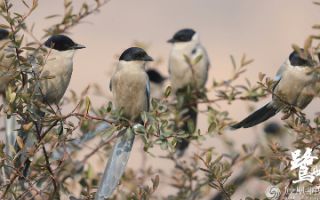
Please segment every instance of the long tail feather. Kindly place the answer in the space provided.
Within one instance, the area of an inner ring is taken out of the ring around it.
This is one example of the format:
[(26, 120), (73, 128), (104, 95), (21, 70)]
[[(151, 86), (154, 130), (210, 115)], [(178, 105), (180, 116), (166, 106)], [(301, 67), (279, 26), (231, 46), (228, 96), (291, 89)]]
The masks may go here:
[[(16, 117), (13, 115), (9, 117), (5, 117), (5, 140), (6, 142), (5, 147), (5, 151), (6, 155), (8, 155), (12, 157), (14, 156), (14, 151), (13, 151), (15, 144), (17, 136), (17, 131), (18, 127), (17, 126)], [(11, 168), (7, 167), (2, 169), (4, 170), (3, 171), (4, 177), (10, 177), (11, 171), (12, 171)]]
[(29, 134), (31, 134), (29, 131), (29, 133), (22, 131), (24, 130), (19, 130), (18, 133), (19, 138), (23, 141), (24, 144), (24, 148), (21, 149), (17, 141), (16, 141), (14, 146), (17, 153), (16, 164), (15, 162), (16, 167), (21, 167), (22, 163), (24, 165), (23, 170), (22, 168), (23, 176), (26, 177), (27, 177), (29, 168), (31, 162), (29, 159), (27, 151), (27, 148), (33, 145), (33, 142)]
[[(28, 153), (28, 149), (35, 145), (35, 141), (36, 143), (35, 133), (33, 129), (32, 129), (28, 131), (27, 132), (23, 130), (22, 125), (23, 127), (23, 123), (22, 123), (20, 129), (17, 134), (22, 141), (23, 141), (24, 147), (21, 149), (17, 141), (15, 143), (15, 149), (18, 154), (16, 160), (16, 167), (20, 167), (22, 164), (24, 165), (23, 170), (23, 176), (26, 177), (28, 176), (29, 170), (31, 164), (31, 160), (29, 157)], [(36, 111), (40, 118), (39, 121), (36, 123), (38, 123), (38, 127), (41, 127), (42, 126), (42, 122), (40, 119), (44, 117), (45, 115), (45, 113), (39, 110)], [(24, 122), (24, 123), (28, 123), (28, 121)], [(43, 128), (39, 128), (40, 130)]]
[(126, 132), (119, 138), (118, 139), (114, 147), (113, 148), (111, 156), (108, 161), (108, 163), (106, 167), (98, 190), (95, 197), (95, 200), (103, 200), (108, 198), (111, 197), (111, 196), (113, 192), (116, 188), (124, 172), (129, 158), (135, 136), (131, 129), (127, 128), (129, 129), (122, 130)]
[(8, 155), (12, 155), (12, 150), (11, 152), (12, 147), (14, 147), (16, 140), (17, 135), (17, 131), (15, 130), (19, 129), (17, 127), (16, 117), (14, 116), (10, 116), (10, 118), (6, 117), (5, 120), (6, 139), (6, 154)]
[(247, 117), (240, 122), (236, 124), (231, 126), (231, 128), (235, 129), (244, 128), (248, 128), (256, 125), (263, 122), (272, 117), (280, 111), (280, 109), (274, 106), (273, 106), (272, 102), (270, 103), (269, 103), (264, 106)]
[[(192, 123), (194, 128), (198, 127), (197, 126), (197, 106), (196, 104), (191, 107), (187, 108), (188, 110), (183, 116), (182, 118), (186, 118), (186, 119), (182, 127), (182, 130), (190, 135), (194, 132), (194, 130), (190, 130), (189, 123)], [(184, 153), (188, 147), (190, 142), (188, 138), (186, 139), (182, 139), (182, 140), (177, 142), (176, 147), (177, 151), (176, 152), (177, 156), (179, 157), (183, 156)]]

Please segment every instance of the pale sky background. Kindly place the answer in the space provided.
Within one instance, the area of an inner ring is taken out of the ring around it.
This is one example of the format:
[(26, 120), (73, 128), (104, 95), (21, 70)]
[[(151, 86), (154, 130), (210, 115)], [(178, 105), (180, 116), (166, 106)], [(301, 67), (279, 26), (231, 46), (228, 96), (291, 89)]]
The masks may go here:
[[(273, 77), (278, 68), (291, 52), (291, 45), (295, 43), (302, 46), (307, 36), (315, 32), (311, 27), (319, 21), (320, 7), (313, 5), (311, 0), (269, 0), (265, 1), (249, 0), (112, 0), (102, 8), (101, 12), (86, 18), (86, 22), (72, 29), (70, 35), (75, 41), (88, 47), (80, 51), (74, 56), (74, 70), (70, 88), (79, 93), (89, 84), (97, 83), (107, 90), (110, 76), (113, 70), (114, 64), (117, 60), (115, 55), (120, 54), (135, 41), (143, 41), (150, 45), (148, 53), (155, 58), (163, 58), (164, 62), (160, 69), (163, 73), (167, 73), (167, 58), (171, 47), (166, 41), (179, 29), (188, 27), (197, 30), (200, 34), (201, 40), (207, 50), (211, 60), (210, 78), (207, 85), (210, 85), (214, 76), (217, 80), (223, 80), (230, 75), (232, 68), (229, 56), (233, 54), (238, 61), (244, 52), (248, 57), (256, 60), (249, 67), (243, 78), (248, 77), (254, 84), (258, 79), (258, 73), (262, 72)], [(36, 23), (35, 32), (37, 36), (43, 36), (42, 30), (52, 23), (57, 22), (58, 18), (48, 20), (42, 19), (46, 16), (63, 12), (63, 0), (39, 0), (39, 7), (29, 19), (27, 24)], [(229, 110), (235, 120), (240, 120), (248, 114), (247, 105), (259, 106), (265, 103), (267, 99), (259, 103), (248, 103), (238, 102), (231, 106), (222, 104), (224, 109)], [(253, 142), (255, 137), (251, 128), (244, 131), (235, 131), (231, 133), (227, 132), (227, 136), (237, 137), (239, 147), (242, 141)], [(316, 100), (305, 110), (312, 117), (320, 100)], [(139, 159), (139, 155), (132, 155), (129, 164), (131, 168)], [(207, 146), (214, 145), (219, 149), (219, 145), (215, 139), (208, 139)], [(205, 131), (208, 125), (202, 122), (199, 127)], [(108, 99), (100, 99), (95, 101), (101, 103)], [(136, 142), (135, 151), (140, 149)], [(17, 5), (17, 10), (21, 9), (21, 5)]]

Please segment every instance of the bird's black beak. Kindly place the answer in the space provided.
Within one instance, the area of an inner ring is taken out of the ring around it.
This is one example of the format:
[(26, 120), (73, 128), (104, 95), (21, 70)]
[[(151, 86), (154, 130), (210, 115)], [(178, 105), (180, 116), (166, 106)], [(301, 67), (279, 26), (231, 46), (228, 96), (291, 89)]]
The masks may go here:
[(80, 49), (87, 48), (83, 45), (79, 44), (75, 44), (73, 47), (73, 49)]
[(148, 55), (147, 55), (145, 56), (144, 56), (143, 60), (146, 61), (154, 61), (152, 57)]
[(173, 38), (170, 39), (166, 42), (171, 43), (175, 43), (175, 39)]

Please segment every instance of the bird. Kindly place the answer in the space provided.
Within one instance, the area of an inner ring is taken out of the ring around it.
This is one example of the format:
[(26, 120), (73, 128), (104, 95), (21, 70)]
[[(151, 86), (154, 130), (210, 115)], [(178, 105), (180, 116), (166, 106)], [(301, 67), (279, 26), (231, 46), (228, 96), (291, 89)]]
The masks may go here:
[[(172, 38), (167, 41), (173, 45), (169, 56), (169, 75), (171, 86), (173, 91), (179, 100), (179, 96), (183, 96), (184, 102), (182, 102), (178, 109), (181, 111), (187, 110), (183, 115), (182, 113), (183, 124), (180, 128), (190, 135), (195, 131), (190, 129), (190, 121), (196, 128), (197, 120), (197, 104), (196, 102), (199, 97), (192, 95), (190, 99), (186, 93), (187, 89), (190, 85), (193, 90), (199, 90), (204, 88), (207, 81), (210, 64), (209, 58), (206, 50), (200, 41), (199, 34), (191, 28), (185, 28), (187, 29), (182, 29), (176, 32)], [(178, 156), (181, 157), (189, 145), (189, 139), (182, 139), (177, 142), (176, 147)]]
[(150, 83), (150, 88), (151, 94), (150, 94), (152, 98), (161, 98), (163, 94), (163, 90), (164, 84), (167, 79), (167, 77), (164, 77), (158, 70), (154, 69), (147, 69), (146, 72), (148, 76)]
[[(9, 82), (13, 80), (15, 76), (15, 69), (14, 64), (15, 60), (14, 57), (8, 55), (16, 53), (15, 52), (12, 43), (9, 37), (10, 32), (5, 29), (0, 28), (0, 94), (4, 104), (7, 104), (5, 95), (7, 86), (8, 86)], [(14, 115), (8, 115), (4, 118), (5, 124), (5, 139), (6, 143), (5, 148), (6, 155), (11, 156), (13, 156), (13, 152), (9, 149), (14, 146), (17, 134), (15, 130), (18, 128), (17, 125), (16, 120)], [(3, 171), (3, 177), (6, 177), (6, 172)], [(8, 172), (7, 173), (11, 170), (10, 169), (6, 170), (4, 170)]]
[[(43, 47), (45, 51), (38, 52), (28, 57), (31, 63), (34, 74), (38, 79), (35, 84), (35, 91), (33, 95), (34, 99), (41, 102), (46, 105), (58, 104), (62, 98), (70, 82), (73, 70), (73, 58), (76, 50), (85, 48), (85, 46), (80, 44), (75, 43), (72, 39), (65, 35), (57, 34), (59, 35), (52, 35), (44, 42)], [(20, 158), (17, 165), (25, 163), (25, 167), (23, 172), (24, 176), (27, 176), (28, 167), (31, 161), (27, 158), (27, 148), (34, 143), (30, 138), (31, 138), (27, 132), (26, 134), (22, 127), (18, 132), (19, 137), (24, 141), (25, 147), (21, 149), (18, 142), (16, 142), (16, 147), (17, 151), (20, 151)], [(45, 114), (39, 108), (35, 108), (37, 114), (41, 123), (41, 118), (43, 118)], [(29, 123), (28, 120), (22, 123)], [(40, 122), (39, 126), (41, 126)]]
[(8, 57), (9, 54), (15, 53), (12, 43), (9, 37), (9, 31), (0, 28), (0, 92), (3, 97), (5, 92), (5, 91), (9, 82), (12, 80), (13, 76), (13, 71), (14, 59), (13, 57)]
[[(296, 107), (302, 110), (311, 102), (315, 95), (314, 91), (314, 87), (317, 81), (317, 78), (314, 73), (311, 73), (315, 65), (314, 61), (309, 53), (303, 49), (299, 50), (294, 50), (280, 67), (275, 77), (272, 92), (272, 100), (264, 106), (251, 114), (247, 117), (238, 123), (231, 126), (232, 129), (249, 128), (259, 124), (267, 120), (275, 115), (282, 110), (290, 105), (291, 106)], [(303, 56), (302, 54), (306, 54), (308, 56)]]
[[(149, 111), (150, 101), (150, 85), (148, 76), (145, 70), (147, 63), (154, 60), (141, 48), (137, 47), (130, 47), (121, 54), (119, 61), (114, 73), (111, 78), (110, 85), (110, 89), (113, 95), (113, 101), (116, 110), (121, 110), (121, 116), (137, 124), (141, 121), (140, 116), (142, 112)], [(117, 140), (114, 146), (106, 167), (98, 190), (95, 197), (96, 200), (102, 200), (110, 197), (117, 186), (124, 172), (132, 147), (134, 139), (134, 134), (130, 128), (125, 128), (122, 132), (121, 136)]]
[[(70, 82), (73, 70), (73, 58), (76, 50), (85, 48), (85, 46), (80, 44), (75, 43), (72, 39), (67, 36), (63, 35), (52, 35), (44, 44), (45, 48), (48, 53), (44, 53), (37, 55), (33, 55), (35, 63), (33, 64), (33, 68), (36, 73), (40, 75), (39, 86), (37, 90), (35, 95), (43, 102), (49, 104), (58, 104), (62, 98)], [(39, 62), (38, 58), (45, 59), (45, 63), (43, 66), (39, 66)], [(48, 54), (47, 58), (45, 58), (47, 55)]]

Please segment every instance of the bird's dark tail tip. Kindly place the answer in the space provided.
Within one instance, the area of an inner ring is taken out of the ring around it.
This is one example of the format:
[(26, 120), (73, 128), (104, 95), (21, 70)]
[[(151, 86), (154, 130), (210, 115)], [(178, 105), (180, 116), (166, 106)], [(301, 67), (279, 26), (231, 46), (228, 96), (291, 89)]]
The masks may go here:
[(189, 135), (187, 138), (180, 138), (182, 139), (178, 141), (176, 145), (176, 154), (178, 157), (182, 157), (189, 146), (192, 135), (196, 130), (197, 122), (197, 105), (193, 105), (192, 107), (188, 108), (187, 107), (188, 111), (185, 113), (184, 113), (182, 118), (186, 118), (181, 128), (183, 131)]
[(182, 157), (184, 154), (190, 143), (191, 142), (187, 139), (183, 139), (179, 142), (177, 142), (176, 147), (176, 154), (178, 158)]
[(18, 178), (21, 180), (22, 180), (26, 178), (27, 177), (28, 177), (30, 165), (31, 164), (31, 160), (27, 158), (26, 162), (25, 160), (23, 171), (22, 170), (23, 177)]
[(272, 105), (272, 103), (269, 103), (264, 106), (247, 117), (240, 122), (231, 126), (231, 129), (236, 130), (234, 129), (245, 128), (249, 128), (263, 122), (272, 117), (279, 112), (279, 109)]

